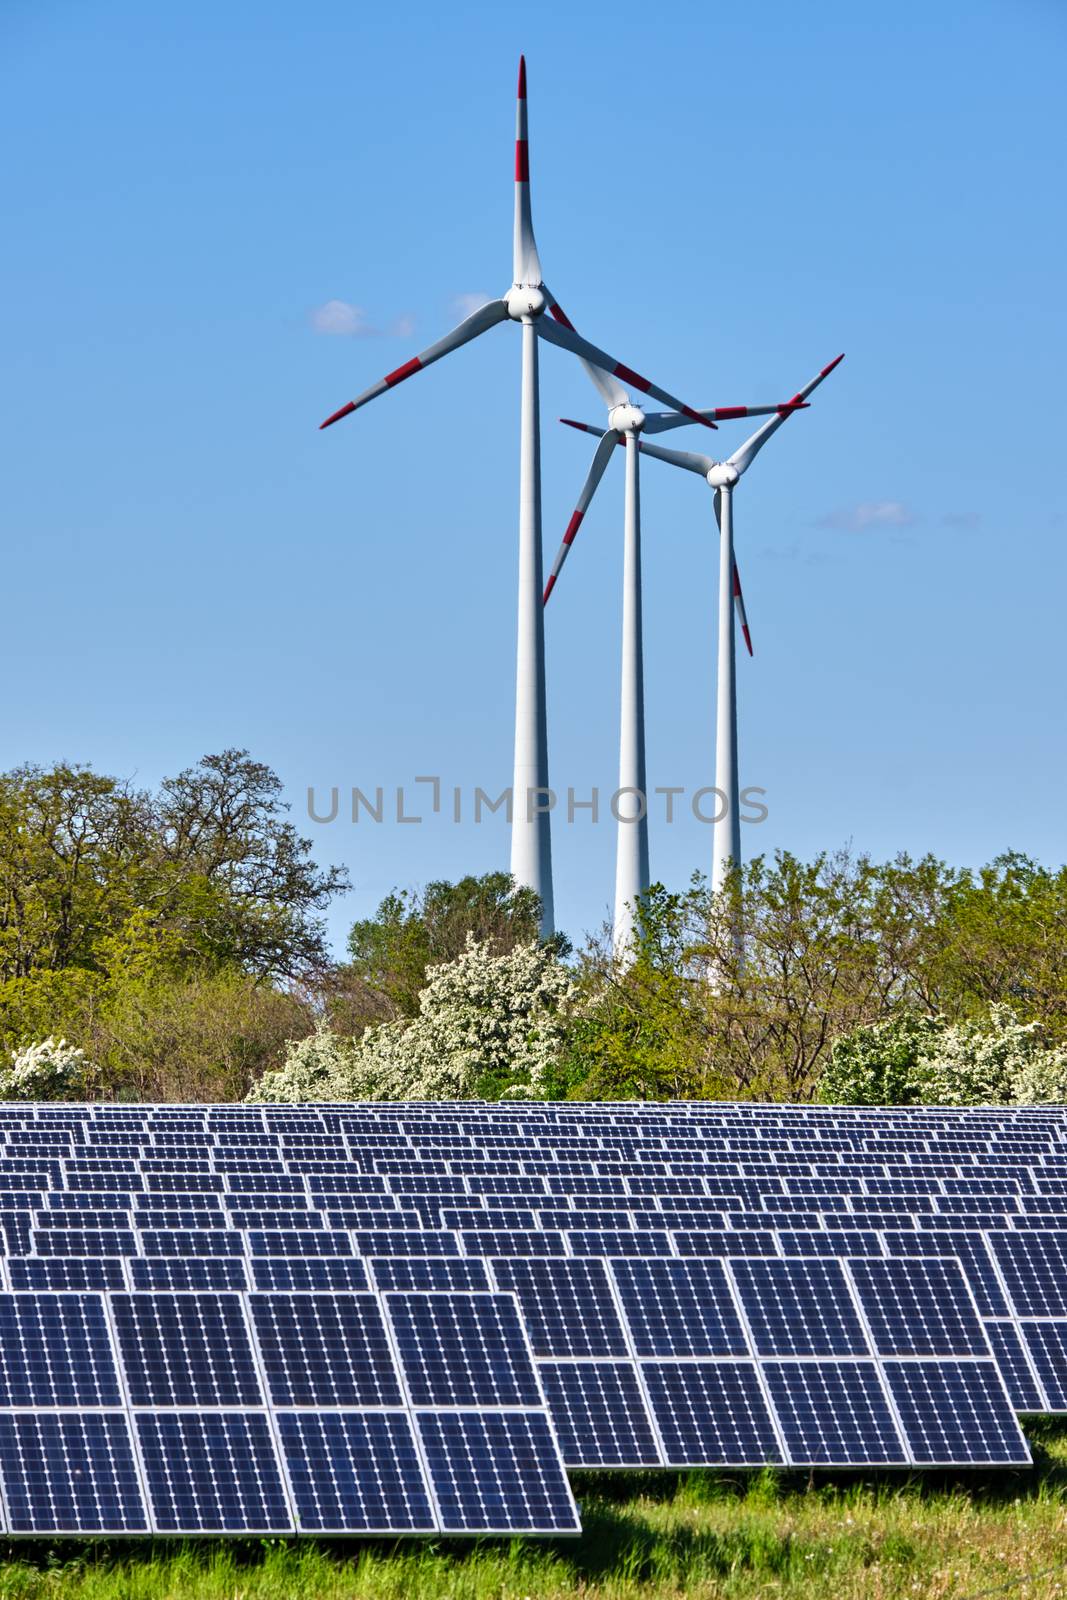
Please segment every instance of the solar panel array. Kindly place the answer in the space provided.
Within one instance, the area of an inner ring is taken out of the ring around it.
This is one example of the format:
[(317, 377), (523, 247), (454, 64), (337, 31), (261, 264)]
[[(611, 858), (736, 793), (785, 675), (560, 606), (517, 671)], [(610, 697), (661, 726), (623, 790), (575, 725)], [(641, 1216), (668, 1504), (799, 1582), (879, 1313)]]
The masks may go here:
[(463, 1103), (300, 1106), (0, 1106), (0, 1519), (4, 1532), (576, 1533), (579, 1525), (565, 1467), (807, 1466), (1027, 1463), (1016, 1411), (1067, 1411), (1067, 1117), (1057, 1109), (904, 1111), (701, 1103), (584, 1105)]

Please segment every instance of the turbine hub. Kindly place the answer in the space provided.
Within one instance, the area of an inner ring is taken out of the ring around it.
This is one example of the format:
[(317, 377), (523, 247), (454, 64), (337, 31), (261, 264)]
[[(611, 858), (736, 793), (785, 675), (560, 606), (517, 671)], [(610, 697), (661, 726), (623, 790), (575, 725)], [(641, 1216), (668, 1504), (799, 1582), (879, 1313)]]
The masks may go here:
[(516, 284), (506, 295), (506, 304), (509, 317), (519, 322), (527, 318), (536, 319), (542, 315), (546, 307), (546, 299), (542, 290), (537, 286)]
[(645, 414), (638, 407), (627, 401), (612, 408), (609, 413), (609, 425), (616, 431), (620, 433), (632, 432), (639, 433), (645, 424)]
[(707, 480), (710, 486), (717, 489), (731, 487), (738, 482), (740, 475), (736, 467), (727, 462), (713, 464), (707, 474)]

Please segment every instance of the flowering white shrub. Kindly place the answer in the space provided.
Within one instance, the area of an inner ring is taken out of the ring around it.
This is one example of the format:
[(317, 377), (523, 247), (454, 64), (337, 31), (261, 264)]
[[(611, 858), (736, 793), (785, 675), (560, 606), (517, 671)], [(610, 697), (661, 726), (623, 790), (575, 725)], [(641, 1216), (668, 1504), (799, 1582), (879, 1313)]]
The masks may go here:
[(416, 1018), (374, 1026), (355, 1043), (325, 1031), (291, 1047), (284, 1067), (260, 1080), (248, 1099), (381, 1100), (520, 1097), (536, 1098), (543, 1093), (544, 1078), (563, 1048), (568, 1010), (575, 996), (575, 982), (554, 953), (537, 944), (522, 945), (502, 955), (493, 955), (469, 935), (464, 952), (454, 961), (429, 968)]
[(1067, 1049), (1047, 1046), (1039, 1023), (1021, 1023), (1009, 1006), (993, 1005), (983, 1020), (951, 1023), (942, 1017), (923, 1017), (907, 1013), (886, 1022), (859, 1028), (835, 1041), (819, 1086), (819, 1098), (827, 1103), (908, 1105), (1029, 1104), (1067, 1102)]
[(26, 1100), (49, 1101), (82, 1098), (89, 1089), (94, 1070), (81, 1049), (50, 1036), (43, 1040), (11, 1053), (11, 1066), (0, 1069), (0, 1098), (7, 1100)]
[(289, 1042), (284, 1066), (263, 1074), (245, 1098), (249, 1101), (298, 1103), (348, 1098), (337, 1091), (339, 1086), (351, 1072), (357, 1046), (356, 1041), (320, 1025), (313, 1034), (303, 1039)]

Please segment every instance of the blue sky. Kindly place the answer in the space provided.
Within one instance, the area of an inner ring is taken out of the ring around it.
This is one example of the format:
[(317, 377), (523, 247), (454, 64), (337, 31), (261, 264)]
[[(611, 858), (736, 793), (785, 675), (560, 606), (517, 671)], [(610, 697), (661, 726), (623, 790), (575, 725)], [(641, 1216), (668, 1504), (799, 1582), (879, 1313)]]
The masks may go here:
[[(356, 888), (330, 919), (337, 939), (391, 887), (507, 864), (505, 825), (307, 823), (306, 788), (394, 787), (422, 774), (496, 791), (511, 779), (519, 341), (504, 327), (325, 435), (319, 420), (452, 325), (462, 296), (504, 293), (510, 281), (514, 78), (520, 49), (528, 54), (534, 218), (546, 277), (582, 331), (698, 405), (783, 399), (841, 349), (847, 361), (764, 451), (737, 496), (736, 538), (757, 655), (739, 662), (742, 782), (767, 789), (768, 822), (742, 831), (746, 853), (786, 846), (804, 854), (849, 841), (882, 857), (904, 848), (977, 864), (1009, 846), (1063, 860), (1065, 424), (1063, 113), (1067, 13), (1056, 0), (721, 5), (545, 4), (524, 13), (487, 5), (367, 7), (6, 0), (0, 15), (0, 121), (4, 140), (3, 365), (4, 716), (0, 763), (81, 761), (149, 783), (227, 745), (244, 745), (277, 769), (321, 859), (347, 862)], [(708, 495), (697, 479), (648, 462), (643, 478), (650, 784), (712, 783), (716, 548)], [(623, 477), (619, 455), (585, 524), (547, 618), (552, 781), (562, 790), (615, 787)], [(542, 355), (545, 551), (550, 562), (587, 468), (593, 442), (556, 425), (559, 414), (600, 421), (602, 406), (576, 363), (550, 348)], [(575, 936), (601, 921), (613, 888), (613, 828), (584, 821), (554, 830), (557, 920)], [(653, 813), (652, 873), (675, 885), (709, 862), (710, 827)], [(335, 299), (351, 332), (316, 332), (316, 311)], [(719, 446), (741, 442), (742, 422), (721, 429)], [(673, 442), (714, 451), (690, 429)]]

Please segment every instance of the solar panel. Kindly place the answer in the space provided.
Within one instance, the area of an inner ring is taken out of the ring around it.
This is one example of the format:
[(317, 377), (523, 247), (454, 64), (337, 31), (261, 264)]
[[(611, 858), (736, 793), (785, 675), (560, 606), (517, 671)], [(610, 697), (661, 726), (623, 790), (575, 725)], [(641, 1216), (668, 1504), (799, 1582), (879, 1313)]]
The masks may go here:
[(920, 1361), (886, 1362), (883, 1368), (912, 1460), (921, 1465), (955, 1464), (1029, 1464), (1030, 1456), (1000, 1376), (992, 1361)]
[(303, 1532), (401, 1534), (435, 1531), (437, 1526), (409, 1418), (405, 1412), (344, 1411), (280, 1412), (278, 1418), (279, 1439), (296, 1510), (297, 1528)]
[(499, 1289), (516, 1294), (532, 1349), (537, 1356), (599, 1357), (628, 1355), (629, 1349), (615, 1301), (606, 1263), (590, 1258), (575, 1260), (492, 1258), (492, 1270)]
[(125, 1414), (118, 1412), (54, 1413), (0, 1412), (0, 1476), (8, 1530), (17, 1534), (120, 1534), (148, 1532), (148, 1522)]
[(266, 1413), (253, 1411), (155, 1412), (137, 1412), (135, 1425), (148, 1485), (154, 1531), (165, 1533), (277, 1534), (294, 1531), (294, 1519), (287, 1500)]
[(760, 1466), (784, 1462), (782, 1449), (754, 1364), (747, 1362), (700, 1362), (646, 1362), (642, 1368), (656, 1425), (663, 1443), (666, 1466)]
[(249, 1306), (271, 1400), (275, 1406), (401, 1406), (403, 1400), (378, 1298), (371, 1293), (278, 1293), (250, 1295)]
[(116, 1407), (122, 1404), (101, 1297), (80, 1293), (0, 1293), (0, 1407)]
[(571, 1468), (628, 1468), (657, 1467), (663, 1462), (634, 1365), (626, 1362), (592, 1361), (544, 1361), (538, 1367), (564, 1463)]
[(984, 1328), (1013, 1407), (1018, 1412), (1045, 1412), (1051, 1408), (1036, 1379), (1033, 1365), (1027, 1353), (1018, 1327), (1013, 1322), (985, 1321)]
[(1048, 1410), (1058, 1413), (1067, 1411), (1067, 1321), (1024, 1321), (1020, 1325), (1029, 1356), (1045, 1395)]
[(508, 1294), (388, 1292), (384, 1297), (408, 1393), (413, 1406), (541, 1406), (543, 1402), (526, 1337), (514, 1298)]
[(263, 1401), (240, 1298), (234, 1293), (118, 1293), (110, 1299), (129, 1395), (133, 1406), (259, 1406)]
[(987, 1355), (989, 1346), (958, 1261), (941, 1258), (891, 1259), (852, 1259), (848, 1268), (877, 1352), (882, 1355)]
[(783, 1437), (790, 1464), (811, 1467), (906, 1463), (907, 1453), (875, 1363), (863, 1361), (766, 1361), (761, 1368)]
[(731, 1261), (731, 1271), (752, 1337), (755, 1351), (762, 1355), (838, 1356), (870, 1353), (868, 1342), (841, 1263), (819, 1257), (782, 1260), (741, 1258)]
[(611, 1270), (630, 1331), (634, 1352), (639, 1356), (748, 1355), (749, 1348), (722, 1262), (708, 1260), (655, 1258), (650, 1260), (624, 1259), (612, 1261)]
[(573, 1534), (581, 1530), (577, 1511), (545, 1413), (537, 1411), (471, 1412), (428, 1411), (417, 1414), (417, 1425), (439, 1511), (441, 1531), (472, 1533), (540, 1533)]

